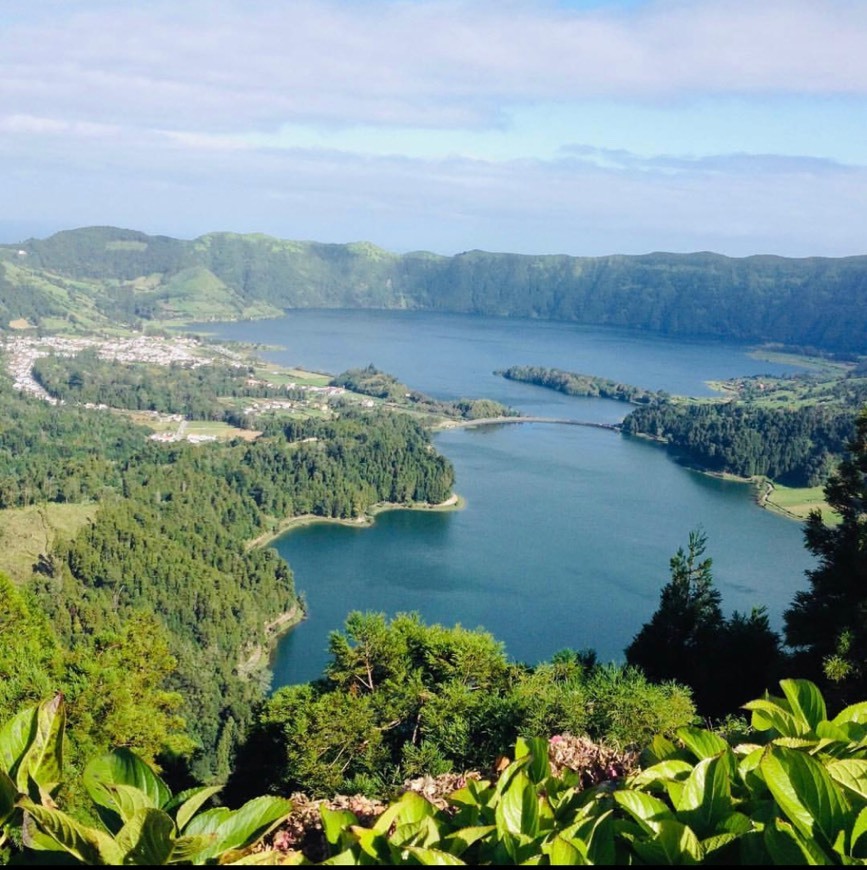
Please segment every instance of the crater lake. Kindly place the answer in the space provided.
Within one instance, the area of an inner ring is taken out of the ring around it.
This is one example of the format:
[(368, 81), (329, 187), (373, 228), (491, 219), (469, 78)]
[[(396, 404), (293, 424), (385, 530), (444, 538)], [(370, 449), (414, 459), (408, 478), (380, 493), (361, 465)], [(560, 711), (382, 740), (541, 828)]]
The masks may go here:
[[(450, 512), (386, 511), (367, 529), (320, 523), (295, 529), (273, 543), (293, 569), (296, 586), (306, 599), (309, 617), (281, 639), (272, 663), (274, 687), (319, 678), (327, 661), (328, 633), (341, 628), (349, 611), (419, 612), (425, 621), (487, 630), (504, 643), (509, 657), (535, 665), (563, 648), (595, 649), (600, 661), (622, 661), (624, 648), (657, 608), (660, 588), (669, 578), (669, 559), (697, 527), (706, 531), (715, 580), (726, 614), (764, 605), (776, 630), (796, 590), (806, 587), (805, 572), (814, 562), (803, 546), (802, 525), (757, 507), (751, 485), (715, 478), (681, 467), (661, 446), (601, 429), (541, 423), (522, 423), (447, 430), (434, 435), (435, 446), (455, 464), (456, 491), (467, 501), (464, 510)], [(740, 375), (788, 373), (795, 368), (754, 358), (744, 345), (543, 321), (404, 311), (294, 310), (275, 320), (197, 325), (194, 329), (224, 340), (260, 343), (262, 358), (334, 374), (370, 364), (437, 398), (488, 397), (531, 415), (610, 423), (622, 420), (631, 406), (607, 400), (578, 398), (497, 377), (492, 372), (513, 365), (540, 365), (600, 376), (650, 389), (685, 395), (712, 395), (706, 382)]]

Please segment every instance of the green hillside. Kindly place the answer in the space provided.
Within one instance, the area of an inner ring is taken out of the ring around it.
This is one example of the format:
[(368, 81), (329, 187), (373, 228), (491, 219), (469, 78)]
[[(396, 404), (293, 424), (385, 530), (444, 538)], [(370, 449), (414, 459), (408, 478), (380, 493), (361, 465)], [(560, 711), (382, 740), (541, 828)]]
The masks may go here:
[(670, 335), (700, 335), (751, 341), (766, 341), (852, 354), (864, 353), (867, 333), (867, 257), (793, 259), (771, 256), (732, 258), (710, 253), (594, 257), (537, 256), (469, 251), (449, 258), (420, 251), (399, 256), (366, 243), (342, 245), (281, 240), (260, 234), (213, 233), (188, 241), (109, 227), (93, 227), (57, 233), (49, 238), (0, 247), (0, 313), (4, 325), (22, 319), (38, 325), (50, 318), (83, 319), (91, 323), (118, 318), (140, 327), (144, 321), (273, 316), (282, 309), (302, 307), (403, 308), (551, 319), (649, 330)]

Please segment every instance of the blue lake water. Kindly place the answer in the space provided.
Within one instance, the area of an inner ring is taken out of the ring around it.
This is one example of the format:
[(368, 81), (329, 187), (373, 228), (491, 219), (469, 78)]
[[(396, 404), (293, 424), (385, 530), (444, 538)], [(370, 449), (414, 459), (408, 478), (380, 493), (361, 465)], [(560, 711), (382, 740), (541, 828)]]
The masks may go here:
[[(456, 466), (456, 489), (467, 501), (465, 510), (447, 513), (393, 511), (380, 514), (370, 529), (315, 524), (286, 534), (275, 546), (293, 568), (297, 588), (306, 596), (310, 617), (281, 641), (273, 663), (274, 686), (318, 678), (327, 660), (328, 636), (353, 608), (386, 612), (418, 611), (426, 621), (485, 628), (501, 640), (512, 658), (535, 664), (560, 649), (593, 647), (603, 661), (623, 659), (623, 649), (657, 607), (660, 586), (668, 580), (670, 558), (698, 525), (706, 531), (715, 580), (727, 612), (766, 605), (775, 628), (813, 561), (803, 546), (801, 526), (756, 507), (750, 486), (708, 477), (680, 467), (660, 447), (604, 430), (548, 424), (519, 424), (447, 431), (435, 435), (435, 444)], [(543, 365), (603, 376), (644, 387), (691, 395), (710, 394), (705, 381), (746, 374), (780, 374), (793, 369), (753, 359), (745, 346), (700, 340), (692, 341), (551, 322), (409, 312), (301, 310), (276, 320), (200, 326), (221, 339), (259, 342), (272, 346), (263, 357), (332, 373), (372, 363), (416, 388), (440, 398), (489, 397), (534, 415), (602, 422), (618, 422), (630, 408), (617, 402), (576, 398), (494, 376), (492, 371), (517, 364)]]

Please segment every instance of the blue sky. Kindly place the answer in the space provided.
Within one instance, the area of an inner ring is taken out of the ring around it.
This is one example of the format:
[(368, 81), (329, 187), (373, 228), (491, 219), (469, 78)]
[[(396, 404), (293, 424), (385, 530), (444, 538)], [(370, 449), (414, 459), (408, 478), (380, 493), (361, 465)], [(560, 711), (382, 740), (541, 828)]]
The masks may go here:
[(448, 254), (471, 249), (583, 255), (708, 250), (739, 256), (757, 253), (836, 256), (867, 253), (867, 3), (862, 0), (572, 0), (341, 0), (185, 0), (33, 0), (29, 3), (0, 1), (0, 238), (11, 241), (75, 226), (110, 224), (188, 238), (210, 231), (264, 232), (281, 237), (336, 242), (368, 240), (394, 251), (426, 249)]

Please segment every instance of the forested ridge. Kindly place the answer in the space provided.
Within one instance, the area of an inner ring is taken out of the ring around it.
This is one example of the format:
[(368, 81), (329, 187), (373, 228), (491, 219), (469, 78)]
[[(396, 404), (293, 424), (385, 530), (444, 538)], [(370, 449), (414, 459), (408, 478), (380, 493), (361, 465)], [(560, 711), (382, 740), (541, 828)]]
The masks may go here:
[(16, 320), (92, 323), (114, 319), (137, 325), (156, 319), (201, 319), (275, 315), (282, 309), (299, 307), (398, 308), (540, 318), (649, 330), (669, 335), (700, 335), (748, 341), (770, 341), (843, 353), (863, 353), (867, 324), (867, 257), (789, 259), (773, 256), (731, 258), (711, 253), (592, 257), (537, 256), (471, 251), (449, 257), (423, 252), (396, 255), (366, 243), (342, 245), (278, 240), (267, 236), (214, 233), (186, 241), (110, 227), (92, 227), (0, 247), (0, 315), (7, 322)]
[(512, 366), (507, 369), (493, 372), (507, 379), (542, 386), (562, 392), (567, 395), (610, 399), (639, 405), (655, 403), (666, 398), (668, 394), (663, 391), (651, 391), (635, 386), (621, 383), (602, 377), (564, 371), (559, 369), (536, 366)]

